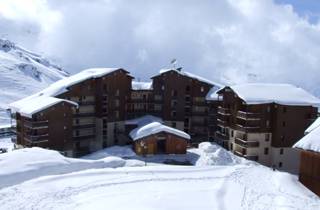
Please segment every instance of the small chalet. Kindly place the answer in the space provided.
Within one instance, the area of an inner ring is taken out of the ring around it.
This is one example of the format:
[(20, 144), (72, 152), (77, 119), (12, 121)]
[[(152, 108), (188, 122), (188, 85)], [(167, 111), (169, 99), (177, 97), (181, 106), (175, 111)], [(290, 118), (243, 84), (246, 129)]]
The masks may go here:
[(300, 159), (299, 178), (300, 182), (308, 188), (319, 196), (320, 196), (320, 117), (306, 130), (307, 135), (305, 136), (292, 147), (302, 150), (301, 151)]
[(162, 124), (162, 120), (152, 116), (145, 116), (138, 119), (139, 120), (130, 121), (127, 123), (132, 125), (135, 122), (138, 126), (129, 133), (129, 135), (132, 139), (134, 143), (133, 146), (136, 153), (141, 155), (146, 154), (185, 154), (188, 142), (190, 139), (190, 135), (184, 132), (179, 130)]

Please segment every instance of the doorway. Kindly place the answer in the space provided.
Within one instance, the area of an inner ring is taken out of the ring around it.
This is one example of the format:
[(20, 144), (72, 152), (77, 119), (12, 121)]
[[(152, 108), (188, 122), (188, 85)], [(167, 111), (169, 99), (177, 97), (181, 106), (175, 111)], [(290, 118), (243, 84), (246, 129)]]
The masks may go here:
[(166, 139), (158, 139), (157, 142), (157, 153), (161, 154), (165, 154), (166, 152)]

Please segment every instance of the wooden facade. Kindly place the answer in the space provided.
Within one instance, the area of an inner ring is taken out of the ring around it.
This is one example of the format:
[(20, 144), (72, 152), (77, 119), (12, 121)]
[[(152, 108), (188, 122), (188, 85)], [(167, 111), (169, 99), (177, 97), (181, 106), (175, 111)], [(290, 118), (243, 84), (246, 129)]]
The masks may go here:
[(186, 152), (187, 146), (187, 142), (188, 140), (178, 136), (168, 133), (162, 132), (160, 133), (151, 135), (141, 139), (136, 140), (134, 143), (134, 148), (135, 152), (139, 155), (158, 154), (185, 154)]
[(302, 151), (300, 157), (299, 179), (299, 181), (303, 184), (309, 189), (319, 196), (320, 196), (320, 153), (315, 152), (311, 151)]

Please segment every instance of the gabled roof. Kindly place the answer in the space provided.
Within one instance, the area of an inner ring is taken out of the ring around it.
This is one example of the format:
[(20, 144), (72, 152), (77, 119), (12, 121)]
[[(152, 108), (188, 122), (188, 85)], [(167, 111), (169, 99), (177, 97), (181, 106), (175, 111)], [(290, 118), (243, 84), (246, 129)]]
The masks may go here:
[(280, 84), (258, 83), (248, 83), (246, 84), (241, 84), (223, 88), (217, 92), (220, 93), (227, 88), (231, 88), (245, 103), (250, 104), (260, 104), (275, 103), (283, 105), (308, 106), (320, 106), (320, 99), (312, 95), (303, 89), (290, 84)]
[(160, 74), (158, 74), (150, 78), (153, 78), (159, 76), (167, 72), (172, 71), (177, 73), (183, 76), (185, 76), (199, 81), (205, 83), (216, 86), (221, 87), (222, 87), (224, 86), (220, 84), (209, 80), (199, 76), (191, 73), (190, 72), (182, 71), (181, 69), (181, 71), (174, 69), (161, 69), (159, 73)]
[(158, 122), (152, 122), (138, 127), (133, 130), (129, 133), (130, 137), (135, 141), (142, 138), (155, 134), (162, 132), (170, 133), (174, 135), (179, 136), (185, 139), (190, 139), (190, 135), (184, 132), (174, 128), (166, 126)]
[(74, 106), (78, 106), (78, 104), (74, 102), (68, 100), (60, 99), (52, 97), (37, 97), (32, 100), (28, 101), (29, 102), (23, 105), (24, 106), (19, 107), (19, 113), (23, 116), (31, 118), (33, 114), (37, 113), (57, 104), (63, 102), (70, 104)]
[(319, 117), (305, 130), (305, 134), (312, 132), (313, 130), (320, 126), (320, 117)]
[(306, 135), (296, 143), (293, 147), (309, 151), (319, 152), (320, 154), (320, 127), (318, 126), (309, 133)]
[(152, 90), (152, 82), (144, 82), (132, 81), (132, 90)]
[[(59, 80), (51, 85), (47, 88), (37, 93), (30, 96), (9, 104), (9, 106), (13, 112), (21, 112), (25, 106), (29, 106), (29, 104), (34, 104), (34, 101), (40, 101), (42, 102), (35, 106), (36, 108), (31, 112), (27, 112), (27, 109), (25, 109), (24, 114), (26, 115), (35, 114), (34, 110), (40, 111), (48, 107), (49, 103), (50, 101), (54, 105), (53, 101), (58, 102), (56, 101), (61, 100), (54, 97), (66, 92), (67, 92), (70, 87), (77, 84), (89, 79), (93, 79), (102, 77), (119, 70), (130, 73), (120, 68), (90, 68), (92, 69), (87, 69), (69, 77)], [(47, 99), (49, 102), (45, 103), (44, 102)]]

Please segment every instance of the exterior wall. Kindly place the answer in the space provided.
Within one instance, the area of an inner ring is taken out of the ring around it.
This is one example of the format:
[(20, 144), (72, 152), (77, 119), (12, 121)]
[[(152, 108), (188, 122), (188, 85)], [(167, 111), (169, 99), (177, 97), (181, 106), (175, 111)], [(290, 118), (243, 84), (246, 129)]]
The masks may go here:
[(128, 109), (129, 113), (128, 116), (129, 119), (136, 118), (140, 117), (147, 114), (151, 114), (154, 115), (154, 104), (153, 91), (151, 90), (131, 90), (131, 98)]
[[(165, 133), (160, 133), (160, 134), (151, 135), (147, 137), (140, 140), (135, 141), (134, 144), (134, 148), (135, 152), (139, 155), (145, 155), (149, 154), (150, 155), (154, 154), (158, 154), (159, 150), (158, 147), (159, 135), (161, 139), (165, 139), (165, 154), (185, 154), (186, 152), (187, 144), (187, 140), (177, 136), (171, 134)], [(142, 147), (141, 143), (142, 141), (145, 146), (146, 147)]]
[(312, 191), (319, 196), (320, 196), (320, 153), (318, 153), (310, 151), (302, 151), (301, 154), (300, 159), (299, 177), (299, 181)]
[(183, 122), (184, 126), (183, 130), (191, 135), (192, 141), (197, 142), (204, 137), (208, 138), (208, 105), (205, 99), (206, 95), (213, 86), (213, 85), (205, 83), (189, 77), (180, 74), (176, 71), (172, 70), (153, 77), (154, 110), (155, 115), (162, 117), (163, 121), (179, 122)]
[(294, 174), (298, 174), (299, 170), (300, 158), (300, 151), (292, 148), (286, 147), (282, 148), (272, 147), (271, 150), (272, 158), (272, 162), (270, 166), (271, 166), (280, 170), (286, 171)]
[(57, 150), (62, 152), (66, 152), (72, 150), (72, 105), (62, 102), (57, 104), (34, 115), (32, 118), (24, 117), (18, 114), (17, 117), (17, 143), (21, 145), (28, 146), (37, 146)]
[[(248, 159), (257, 161), (265, 165), (296, 174), (299, 162), (298, 158), (299, 154), (295, 151), (291, 149), (292, 145), (302, 137), (306, 128), (316, 119), (317, 113), (317, 108), (310, 106), (289, 106), (274, 104), (275, 103), (267, 104), (248, 105), (241, 99), (229, 87), (219, 92), (223, 98), (222, 104), (218, 108), (218, 113), (217, 122), (218, 126), (215, 138), (217, 142), (232, 150), (236, 154), (245, 157)], [(270, 141), (266, 141), (266, 137), (270, 137)]]

